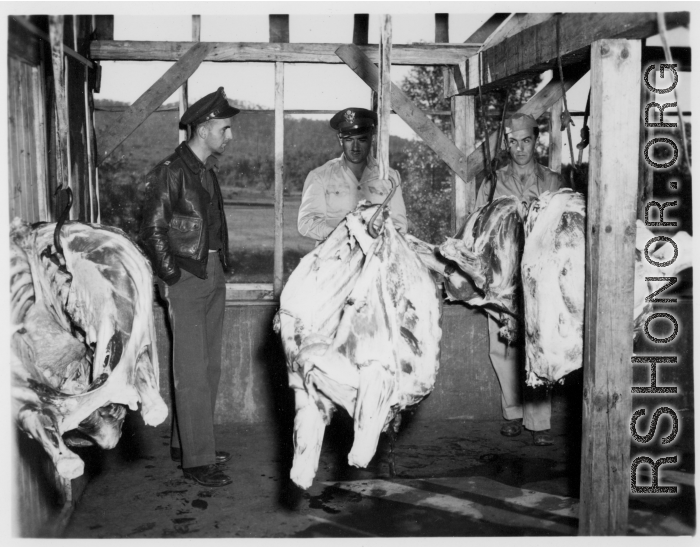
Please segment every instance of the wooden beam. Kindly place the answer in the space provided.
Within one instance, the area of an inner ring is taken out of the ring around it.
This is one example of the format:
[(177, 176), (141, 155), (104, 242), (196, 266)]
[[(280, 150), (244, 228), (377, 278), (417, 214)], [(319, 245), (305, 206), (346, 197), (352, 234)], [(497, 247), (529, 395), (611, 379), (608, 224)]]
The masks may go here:
[(392, 20), (390, 15), (381, 15), (380, 20), (380, 52), (379, 75), (378, 106), (377, 110), (378, 118), (377, 141), (377, 149), (379, 179), (387, 179), (389, 171), (390, 127), (391, 97), (391, 76), (390, 72), (391, 64), (392, 29)]
[(368, 45), (369, 19), (369, 14), (354, 14), (353, 36), (352, 43), (358, 45)]
[[(204, 61), (225, 62), (282, 62), (343, 64), (334, 53), (341, 44), (293, 43), (213, 42), (204, 42), (209, 44), (211, 49)], [(128, 61), (176, 61), (192, 46), (192, 42), (107, 41), (93, 41), (90, 45), (90, 55), (93, 60)], [(477, 51), (479, 44), (400, 44), (393, 47), (392, 65), (446, 65), (462, 62)], [(378, 63), (378, 44), (358, 46), (374, 63)]]
[(435, 43), (449, 43), (449, 13), (435, 13)]
[(500, 26), (503, 21), (509, 17), (510, 13), (495, 13), (464, 42), (469, 43), (482, 43)]
[(562, 147), (561, 116), (563, 108), (563, 98), (558, 100), (551, 106), (550, 111), (549, 134), (550, 140), (548, 153), (549, 159), (549, 168), (561, 174), (562, 159), (561, 161)]
[[(461, 96), (451, 98), (451, 104), (453, 117), (452, 122), (455, 144), (459, 150), (466, 154), (468, 150), (473, 150), (475, 146), (475, 97)], [(453, 179), (452, 206), (452, 233), (456, 233), (463, 224), (470, 212), (474, 210), (475, 196), (474, 190), (475, 184), (474, 176), (465, 180), (454, 174)]]
[(114, 34), (114, 15), (94, 15), (95, 23), (95, 27), (93, 37), (94, 40), (113, 40)]
[[(44, 32), (38, 28), (26, 19), (22, 17), (12, 17), (11, 19), (18, 23), (28, 31), (44, 40), (48, 43), (51, 43), (51, 38)], [(94, 63), (78, 53), (73, 49), (61, 43), (63, 53), (78, 61), (89, 68), (94, 68)]]
[[(516, 112), (532, 115), (536, 120), (555, 103), (562, 98), (562, 88), (559, 78), (554, 78), (537, 93)], [(478, 192), (480, 182), (483, 178), (485, 166), (485, 157), (482, 141), (468, 156), (467, 169), (471, 176), (476, 178), (477, 182), (476, 191)], [(587, 65), (577, 65), (564, 68), (564, 88), (568, 91), (588, 70)], [(498, 135), (496, 131), (489, 135), (491, 150), (495, 150), (496, 143)]]
[(627, 535), (630, 485), (630, 463), (631, 369), (634, 295), (635, 245), (639, 146), (641, 63), (641, 43), (637, 40), (599, 40), (591, 45), (591, 141), (587, 209), (586, 244), (586, 297), (584, 317), (583, 418), (579, 520), (579, 535)]
[(69, 128), (64, 70), (63, 39), (64, 17), (59, 15), (49, 17), (49, 29), (51, 52), (52, 70), (54, 85), (54, 113), (56, 121), (55, 128), (56, 156), (56, 186), (63, 185), (64, 189), (71, 186), (69, 171), (68, 142)]
[[(482, 91), (489, 91), (555, 67), (557, 56), (557, 24), (560, 25), (560, 41), (559, 48), (564, 66), (576, 63), (588, 58), (590, 45), (594, 41), (604, 39), (641, 39), (658, 33), (657, 13), (630, 12), (626, 13), (566, 13), (525, 29), (482, 51), (481, 74)], [(476, 56), (468, 60), (468, 74), (464, 81), (465, 87), (460, 93), (473, 94), (478, 93), (479, 73), (479, 62)], [(668, 29), (689, 24), (689, 12), (665, 13)]]
[[(178, 115), (178, 119), (181, 119), (189, 107), (188, 81), (186, 80), (180, 89)], [(201, 38), (201, 15), (192, 15), (192, 40), (195, 42), (199, 42)], [(187, 127), (179, 129), (179, 142), (186, 142), (189, 137), (189, 128)]]
[(210, 44), (205, 42), (200, 42), (194, 44), (159, 80), (140, 97), (136, 101), (104, 135), (99, 156), (100, 166), (119, 144), (120, 144), (140, 126), (150, 114), (154, 111), (184, 83), (195, 71), (209, 52)]
[(284, 63), (275, 63), (275, 151), (274, 164), (275, 182), (274, 186), (275, 200), (274, 252), (273, 257), (273, 291), (276, 298), (280, 296), (283, 286), (284, 262), (283, 258), (284, 244), (283, 236), (284, 232), (284, 104)]
[[(467, 158), (454, 144), (406, 95), (403, 91), (392, 83), (391, 92), (391, 104), (394, 110), (452, 170), (464, 180), (468, 179), (466, 168)], [(373, 90), (377, 91), (379, 87), (379, 72), (377, 68), (358, 46), (352, 45), (343, 45), (336, 50), (336, 54)]]
[(289, 34), (289, 15), (283, 14), (271, 14), (269, 17), (269, 43), (287, 43), (290, 41)]
[(550, 19), (555, 15), (552, 13), (514, 13), (501, 24), (498, 29), (491, 34), (484, 42), (482, 48), (485, 49), (496, 45), (526, 29)]

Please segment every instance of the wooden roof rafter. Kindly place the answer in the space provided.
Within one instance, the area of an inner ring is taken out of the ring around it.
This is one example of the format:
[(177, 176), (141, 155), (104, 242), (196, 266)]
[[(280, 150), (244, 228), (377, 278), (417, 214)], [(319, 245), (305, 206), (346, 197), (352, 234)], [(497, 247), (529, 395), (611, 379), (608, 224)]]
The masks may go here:
[[(591, 43), (603, 39), (640, 39), (658, 34), (657, 13), (563, 13), (532, 26), (523, 29), (490, 46), (486, 45), (482, 51), (461, 65), (461, 70), (454, 70), (454, 82), (448, 96), (477, 94), (480, 80), (483, 92), (497, 89), (535, 74), (539, 74), (556, 66), (558, 48), (564, 66), (578, 63), (588, 58)], [(665, 14), (668, 29), (689, 25), (689, 12), (672, 12)], [(557, 25), (560, 25), (560, 44), (557, 48)], [(481, 56), (481, 74), (479, 68), (479, 56)]]

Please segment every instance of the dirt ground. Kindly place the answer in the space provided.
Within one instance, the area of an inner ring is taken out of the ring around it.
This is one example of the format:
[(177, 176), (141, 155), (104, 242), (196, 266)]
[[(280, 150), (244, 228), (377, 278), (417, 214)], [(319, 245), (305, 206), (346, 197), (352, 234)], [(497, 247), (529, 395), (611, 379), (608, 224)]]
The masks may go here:
[[(67, 538), (179, 538), (410, 537), (577, 535), (580, 434), (575, 425), (577, 417), (555, 400), (552, 424), (555, 445), (536, 448), (528, 431), (512, 439), (499, 435), (500, 421), (481, 422), (458, 420), (431, 422), (406, 420), (394, 448), (394, 474), (389, 441), (383, 435), (376, 456), (365, 470), (349, 467), (346, 460), (352, 441), (352, 422), (339, 413), (327, 429), (316, 479), (308, 491), (299, 490), (288, 479), (292, 453), (290, 424), (227, 425), (217, 427), (218, 448), (231, 451), (234, 456), (225, 469), (235, 481), (225, 488), (206, 488), (184, 479), (178, 465), (169, 459), (169, 428), (164, 425), (154, 429), (141, 426), (139, 416), (130, 412), (120, 444), (112, 452), (84, 451), (91, 479), (63, 535)], [(695, 488), (684, 484), (676, 496), (635, 496), (630, 503), (630, 535), (682, 535), (695, 534)], [(692, 439), (682, 460), (691, 463), (679, 469), (692, 478)]]

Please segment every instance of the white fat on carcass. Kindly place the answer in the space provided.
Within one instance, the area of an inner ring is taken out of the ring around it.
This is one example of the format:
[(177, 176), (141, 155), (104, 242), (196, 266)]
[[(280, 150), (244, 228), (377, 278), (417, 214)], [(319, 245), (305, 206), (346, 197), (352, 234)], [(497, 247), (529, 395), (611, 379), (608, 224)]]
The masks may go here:
[(310, 486), (316, 473), (325, 428), (336, 406), (343, 408), (353, 417), (355, 433), (354, 443), (348, 457), (349, 464), (360, 467), (366, 466), (375, 453), (379, 436), (398, 412), (417, 403), (432, 390), (439, 364), (439, 346), (441, 335), (439, 323), (439, 303), (435, 284), (428, 270), (394, 226), (390, 218), (386, 219), (378, 237), (373, 240), (367, 233), (365, 226), (376, 209), (362, 204), (333, 231), (329, 238), (303, 259), (292, 274), (281, 296), (277, 323), (286, 353), (290, 385), (295, 392), (294, 457), (291, 479), (304, 489)]
[[(585, 203), (582, 195), (563, 188), (555, 193), (545, 192), (531, 205), (525, 225), (525, 244), (521, 263), (523, 288), (526, 358), (526, 384), (534, 386), (562, 381), (565, 376), (583, 365), (583, 329), (585, 286)], [(646, 299), (655, 289), (648, 277), (671, 277), (692, 265), (692, 237), (686, 232), (680, 232), (672, 236), (673, 243), (650, 244), (647, 251), (652, 262), (669, 263), (660, 267), (652, 264), (644, 257), (644, 248), (655, 235), (637, 219), (636, 253), (634, 281), (633, 336), (638, 333), (653, 307)], [(677, 259), (673, 258), (677, 248)]]
[(159, 392), (158, 366), (153, 310), (152, 274), (147, 259), (120, 230), (74, 222), (62, 226), (60, 239), (69, 276), (64, 275), (45, 252), (53, 253), (54, 224), (41, 224), (33, 228), (16, 218), (11, 229), (11, 267), (22, 274), (12, 278), (12, 320), (17, 327), (12, 337), (13, 397), (13, 414), (19, 427), (41, 443), (63, 477), (74, 478), (82, 473), (82, 465), (77, 465), (78, 457), (66, 448), (61, 436), (75, 429), (93, 439), (103, 448), (111, 448), (118, 442), (125, 413), (122, 404), (136, 410), (140, 401), (144, 422), (149, 425), (161, 424), (167, 416), (167, 407)]

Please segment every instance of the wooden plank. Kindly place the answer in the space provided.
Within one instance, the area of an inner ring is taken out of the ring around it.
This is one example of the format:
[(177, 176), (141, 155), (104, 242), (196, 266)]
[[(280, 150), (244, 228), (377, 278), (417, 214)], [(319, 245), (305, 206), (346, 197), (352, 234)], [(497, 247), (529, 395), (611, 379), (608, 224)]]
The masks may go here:
[(289, 15), (283, 14), (269, 14), (269, 43), (287, 43), (290, 41), (289, 36)]
[(562, 161), (561, 157), (562, 151), (562, 144), (561, 115), (563, 108), (563, 98), (555, 102), (550, 109), (549, 137), (550, 138), (548, 154), (549, 158), (549, 168), (561, 174)]
[[(465, 155), (468, 150), (473, 150), (475, 146), (475, 98), (470, 96), (452, 97), (451, 101), (453, 114), (453, 123), (455, 144)], [(474, 208), (475, 196), (474, 192), (475, 180), (472, 176), (466, 181), (454, 174), (453, 181), (452, 230), (455, 234)]]
[[(631, 13), (566, 13), (525, 29), (482, 51), (481, 76), (482, 91), (489, 91), (555, 67), (557, 56), (557, 23), (560, 27), (562, 64), (566, 66), (588, 58), (590, 44), (594, 41), (604, 39), (641, 39), (658, 33), (657, 13)], [(460, 93), (474, 94), (478, 93), (479, 73), (478, 57), (469, 59), (465, 87)], [(665, 13), (668, 29), (689, 24), (689, 12)]]
[[(342, 44), (299, 43), (207, 42), (212, 48), (204, 61), (228, 62), (283, 62), (343, 64), (334, 53)], [(91, 58), (95, 60), (176, 61), (192, 46), (192, 42), (117, 41), (93, 41), (90, 45)], [(477, 52), (478, 44), (401, 44), (394, 47), (392, 54), (392, 65), (431, 65), (458, 64)], [(358, 46), (374, 63), (378, 63), (378, 44)]]
[(435, 13), (435, 43), (449, 43), (449, 13)]
[(514, 13), (495, 31), (485, 40), (482, 48), (486, 49), (502, 42), (506, 39), (517, 34), (525, 29), (541, 23), (550, 19), (555, 15), (552, 13)]
[[(467, 158), (454, 144), (406, 95), (403, 91), (392, 83), (391, 92), (391, 102), (394, 110), (452, 170), (462, 178), (467, 181)], [(377, 91), (379, 87), (379, 73), (377, 68), (363, 52), (356, 45), (343, 45), (336, 50), (336, 54), (373, 90)]]
[(46, 146), (46, 131), (45, 108), (43, 74), (39, 67), (32, 68), (32, 100), (34, 103), (34, 108), (35, 116), (33, 121), (36, 138), (35, 145), (35, 157), (37, 173), (37, 189), (39, 221), (50, 221), (50, 214), (48, 180), (48, 172)]
[(113, 152), (115, 148), (137, 129), (153, 111), (177, 90), (198, 67), (209, 52), (211, 45), (205, 42), (194, 43), (186, 54), (173, 66), (134, 103), (106, 133), (101, 144), (100, 159), (100, 165)]
[(501, 24), (505, 20), (509, 17), (510, 13), (495, 13), (464, 42), (467, 43), (477, 43), (484, 42)]
[(354, 14), (353, 35), (352, 43), (358, 45), (368, 45), (369, 20), (369, 14)]
[[(559, 79), (553, 79), (547, 84), (516, 112), (532, 115), (535, 119), (539, 118), (542, 114), (556, 102), (562, 98), (562, 87)], [(482, 141), (468, 156), (467, 169), (471, 176), (477, 179), (476, 192), (477, 190), (485, 168), (485, 157)], [(587, 65), (578, 65), (567, 67), (564, 71), (564, 87), (567, 92), (587, 71)], [(491, 150), (495, 150), (496, 141), (498, 136), (496, 131), (489, 135)]]
[[(51, 38), (46, 33), (42, 31), (26, 19), (21, 17), (12, 18), (27, 30), (49, 43), (51, 42)], [(94, 63), (78, 53), (73, 49), (65, 45), (62, 45), (63, 52), (69, 56), (90, 68), (94, 68)]]
[(94, 39), (97, 40), (113, 40), (114, 34), (114, 15), (94, 15), (95, 22)]
[(54, 84), (54, 94), (53, 101), (56, 118), (55, 136), (56, 140), (56, 185), (62, 184), (64, 188), (70, 185), (68, 153), (68, 134), (69, 128), (64, 74), (63, 39), (63, 16), (49, 16), (52, 69)]
[[(179, 118), (180, 120), (189, 107), (188, 86), (188, 81), (186, 80), (180, 89), (178, 109)], [(192, 40), (195, 42), (199, 42), (201, 37), (201, 15), (192, 15)], [(187, 127), (179, 129), (179, 142), (186, 142), (189, 137), (188, 131), (190, 130)]]
[(380, 50), (378, 102), (378, 122), (377, 153), (379, 173), (379, 179), (388, 179), (389, 167), (391, 93), (391, 77), (390, 73), (391, 63), (392, 31), (392, 20), (390, 15), (381, 15), (380, 20)]
[(283, 239), (284, 229), (284, 103), (284, 63), (275, 63), (275, 158), (274, 162), (275, 182), (275, 215), (273, 269), (273, 288), (275, 297), (279, 299), (283, 286), (283, 257), (284, 243)]
[(586, 237), (586, 297), (584, 323), (584, 359), (583, 418), (579, 524), (579, 535), (623, 535), (627, 533), (630, 480), (630, 443), (629, 422), (631, 414), (632, 346), (635, 251), (640, 111), (639, 92), (641, 80), (641, 43), (637, 40), (601, 40), (593, 43), (591, 49), (591, 132)]

